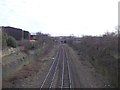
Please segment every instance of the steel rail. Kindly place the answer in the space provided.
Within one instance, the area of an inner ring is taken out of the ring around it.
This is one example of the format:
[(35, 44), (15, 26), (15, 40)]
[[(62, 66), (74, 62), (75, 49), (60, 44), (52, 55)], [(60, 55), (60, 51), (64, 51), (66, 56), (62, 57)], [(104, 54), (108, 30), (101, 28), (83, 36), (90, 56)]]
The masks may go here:
[(61, 90), (63, 88), (64, 78), (64, 48), (63, 50), (63, 62), (62, 75), (61, 86)]
[(58, 55), (59, 57), (60, 49), (57, 53), (57, 55), (55, 57), (54, 61), (53, 61), (51, 66), (43, 82), (40, 88), (44, 88), (43, 87), (51, 71), (54, 64), (57, 59)]
[(58, 67), (60, 59), (61, 52), (58, 58), (57, 66), (56, 66), (54, 74), (49, 88), (53, 88), (52, 87), (55, 77)]
[(65, 54), (67, 59), (66, 58), (67, 61), (68, 69), (69, 80), (69, 84), (70, 86), (68, 87), (72, 88), (72, 84), (71, 86), (72, 83), (72, 80), (70, 70), (69, 62), (68, 59), (69, 60), (68, 55), (65, 50)]
[[(61, 74), (62, 72), (61, 80), (61, 84), (59, 88), (61, 88), (61, 90), (62, 90), (63, 87), (64, 89), (64, 82), (65, 84), (64, 80), (66, 76), (64, 75), (69, 75), (66, 77), (69, 77), (65, 79), (67, 80), (68, 78), (68, 82), (67, 82), (69, 86), (68, 87), (68, 88), (72, 88), (72, 80), (71, 76), (70, 65), (69, 61), (70, 57), (68, 57), (68, 54), (66, 48), (63, 46), (61, 46), (61, 49), (59, 46), (59, 51), (58, 51), (56, 56), (55, 57), (54, 61), (52, 63), (52, 65), (51, 65), (49, 70), (41, 86), (42, 89), (43, 87), (47, 82), (45, 81), (48, 81), (50, 78), (50, 81), (48, 85), (49, 89), (51, 89), (53, 85), (55, 78), (58, 68), (58, 67), (60, 63), (60, 59), (62, 56), (62, 62), (61, 63), (62, 67), (62, 71)], [(51, 77), (51, 79), (49, 75), (53, 75)], [(66, 62), (65, 60), (66, 58)], [(54, 68), (56, 69), (53, 69)]]

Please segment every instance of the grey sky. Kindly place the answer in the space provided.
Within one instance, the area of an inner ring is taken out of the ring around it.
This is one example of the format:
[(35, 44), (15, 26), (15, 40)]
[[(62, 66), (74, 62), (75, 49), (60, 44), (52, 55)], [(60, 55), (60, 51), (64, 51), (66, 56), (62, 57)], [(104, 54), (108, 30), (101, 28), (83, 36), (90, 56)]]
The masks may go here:
[(102, 34), (107, 31), (115, 31), (115, 26), (119, 25), (118, 24), (118, 1), (120, 0), (0, 0), (0, 26), (11, 26), (20, 28), (26, 30), (30, 32), (39, 32), (48, 33), (54, 36), (61, 35), (68, 35), (73, 34), (77, 36), (86, 35), (98, 35)]

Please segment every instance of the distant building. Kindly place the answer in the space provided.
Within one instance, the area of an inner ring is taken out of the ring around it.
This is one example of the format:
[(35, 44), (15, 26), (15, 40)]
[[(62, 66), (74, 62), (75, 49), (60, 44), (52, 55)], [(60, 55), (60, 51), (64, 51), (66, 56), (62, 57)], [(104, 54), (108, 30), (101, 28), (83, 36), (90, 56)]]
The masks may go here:
[(17, 40), (22, 40), (22, 29), (20, 29), (12, 27), (6, 26), (8, 27), (2, 27), (2, 32), (4, 32), (13, 37)]
[(27, 31), (23, 31), (23, 35), (24, 39), (29, 40), (30, 40), (30, 33)]
[(24, 39), (29, 40), (30, 38), (30, 33), (27, 31), (25, 31), (21, 29), (8, 26), (4, 27), (2, 26), (1, 28), (3, 32), (4, 32), (13, 37), (17, 40), (20, 41)]
[(2, 32), (6, 33), (6, 34), (11, 36), (15, 38), (17, 40), (17, 44), (20, 45), (22, 45), (22, 40), (26, 39), (24, 40), (30, 40), (30, 33), (27, 31), (25, 31), (21, 29), (8, 26), (3, 26), (1, 27), (0, 28), (2, 31)]
[(30, 35), (30, 40), (37, 40), (37, 36), (35, 35)]

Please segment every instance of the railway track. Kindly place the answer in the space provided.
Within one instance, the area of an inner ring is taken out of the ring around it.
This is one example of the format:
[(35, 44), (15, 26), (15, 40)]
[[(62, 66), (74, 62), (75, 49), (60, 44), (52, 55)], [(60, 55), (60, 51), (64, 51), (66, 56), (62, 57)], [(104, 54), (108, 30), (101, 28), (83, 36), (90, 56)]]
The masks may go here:
[[(48, 89), (55, 88), (62, 88), (60, 89), (65, 88), (72, 88), (72, 83), (71, 85), (72, 81), (71, 74), (69, 63), (69, 59), (68, 56), (67, 51), (64, 46), (65, 45), (61, 45), (59, 48), (59, 49), (54, 60), (51, 65), (49, 70), (44, 80), (43, 81), (42, 85), (41, 85), (40, 89), (45, 88), (50, 88)], [(56, 84), (56, 85), (54, 88), (53, 85)], [(56, 79), (56, 83), (55, 81)]]
[(66, 59), (64, 61), (64, 67), (65, 65), (64, 70), (64, 80), (63, 78), (64, 83), (63, 88), (72, 88), (72, 81), (70, 68), (69, 64), (70, 66), (68, 56), (66, 50), (65, 51), (65, 57)]

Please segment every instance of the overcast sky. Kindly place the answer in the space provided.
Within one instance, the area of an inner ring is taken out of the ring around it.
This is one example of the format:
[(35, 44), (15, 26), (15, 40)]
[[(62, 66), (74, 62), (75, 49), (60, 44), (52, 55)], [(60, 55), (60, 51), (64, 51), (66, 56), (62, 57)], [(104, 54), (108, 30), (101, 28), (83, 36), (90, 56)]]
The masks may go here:
[(115, 31), (115, 26), (119, 25), (118, 24), (118, 1), (120, 0), (0, 0), (0, 26), (10, 26), (20, 28), (28, 31), (34, 33), (32, 32), (37, 32), (48, 33), (54, 36), (68, 35), (73, 34), (77, 36), (86, 35), (99, 35), (103, 34), (107, 31)]

